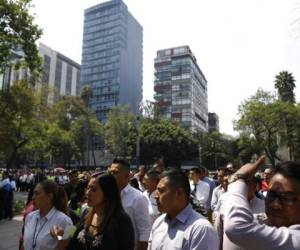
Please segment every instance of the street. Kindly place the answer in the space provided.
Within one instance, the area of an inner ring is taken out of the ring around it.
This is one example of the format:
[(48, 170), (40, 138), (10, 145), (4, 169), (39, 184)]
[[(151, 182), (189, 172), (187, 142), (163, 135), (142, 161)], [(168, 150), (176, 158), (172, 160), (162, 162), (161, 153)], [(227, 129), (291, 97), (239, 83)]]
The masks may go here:
[[(22, 215), (18, 215), (14, 217), (12, 221), (4, 220), (5, 221), (0, 221), (0, 250), (14, 250), (18, 249), (19, 243), (19, 239), (21, 231), (22, 224), (22, 220), (23, 216)], [(19, 200), (26, 201), (27, 197), (27, 193), (25, 192), (15, 192), (14, 197), (16, 202), (17, 201)]]

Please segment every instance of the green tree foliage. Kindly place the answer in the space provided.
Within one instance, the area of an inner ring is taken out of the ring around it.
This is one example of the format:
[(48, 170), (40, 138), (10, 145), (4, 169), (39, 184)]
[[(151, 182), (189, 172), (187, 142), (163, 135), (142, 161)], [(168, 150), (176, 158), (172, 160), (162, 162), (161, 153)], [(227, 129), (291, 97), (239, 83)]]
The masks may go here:
[(102, 128), (101, 125), (95, 117), (86, 106), (84, 102), (81, 98), (68, 96), (70, 97), (62, 97), (51, 109), (49, 117), (49, 122), (47, 130), (48, 149), (53, 158), (56, 163), (62, 163), (69, 166), (74, 161), (85, 163), (84, 158), (85, 151), (87, 150), (86, 141), (86, 137), (90, 137), (90, 142), (92, 142), (92, 138), (96, 136), (100, 136), (102, 132)]
[(201, 150), (202, 164), (204, 164), (207, 168), (212, 169), (216, 169), (221, 166), (225, 165), (228, 161), (232, 160), (232, 148), (233, 138), (230, 137), (220, 133), (216, 131), (208, 133), (204, 133), (202, 136), (201, 145)]
[(30, 135), (35, 123), (37, 117), (36, 112), (38, 105), (37, 99), (32, 88), (25, 81), (16, 82), (10, 89), (3, 89), (0, 93), (0, 151), (3, 153), (7, 167), (9, 168), (17, 165), (18, 155), (19, 151), (30, 141)]
[(275, 76), (275, 87), (278, 91), (279, 99), (282, 101), (286, 102), (295, 103), (295, 97), (294, 92), (295, 84), (295, 80), (292, 74), (287, 71), (280, 71), (279, 74)]
[(155, 120), (151, 119), (143, 119), (140, 126), (139, 133), (140, 131), (141, 155), (141, 162), (148, 164), (154, 163), (158, 158), (163, 158), (167, 166), (180, 166), (181, 162), (185, 160), (192, 160), (198, 157), (198, 142), (189, 131), (186, 130), (169, 120), (163, 119), (159, 119)]
[(38, 53), (38, 49), (35, 43), (40, 37), (42, 33), (41, 29), (36, 25), (34, 23), (34, 17), (29, 13), (31, 8), (31, 0), (0, 0), (0, 72), (5, 70), (8, 63), (12, 58), (12, 51), (19, 48), (23, 51), (25, 55), (24, 60), (25, 65), (23, 66), (29, 68), (32, 76), (41, 71), (41, 59)]
[(239, 106), (239, 119), (235, 123), (235, 129), (248, 136), (253, 135), (260, 149), (261, 148), (268, 157), (273, 166), (275, 165), (275, 160), (281, 160), (278, 154), (278, 150), (280, 145), (279, 135), (284, 140), (289, 140), (286, 134), (286, 130), (285, 123), (286, 119), (295, 115), (295, 111), (294, 106), (289, 103), (276, 100), (275, 96), (267, 92), (260, 89), (256, 94), (248, 99)]
[(134, 155), (135, 144), (136, 138), (136, 123), (134, 114), (130, 110), (128, 106), (120, 107), (122, 106), (115, 106), (110, 111), (107, 116), (107, 122), (105, 126), (105, 141), (107, 145), (109, 150), (114, 157), (129, 157)]
[(235, 158), (237, 159), (240, 164), (245, 164), (252, 161), (252, 159), (256, 156), (260, 155), (263, 151), (263, 150), (258, 143), (255, 138), (252, 137), (248, 134), (241, 133), (239, 138), (236, 140), (237, 148), (237, 153)]
[(81, 93), (81, 98), (83, 101), (86, 107), (90, 107), (89, 106), (90, 101), (93, 96), (93, 92), (91, 87), (90, 85), (86, 85), (84, 86), (83, 87)]

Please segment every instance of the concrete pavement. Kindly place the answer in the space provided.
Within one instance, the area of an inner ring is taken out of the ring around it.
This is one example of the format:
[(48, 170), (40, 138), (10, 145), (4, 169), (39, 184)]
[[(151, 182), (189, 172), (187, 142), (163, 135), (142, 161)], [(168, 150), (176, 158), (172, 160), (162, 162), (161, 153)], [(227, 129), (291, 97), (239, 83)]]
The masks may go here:
[(19, 237), (21, 232), (22, 222), (22, 216), (15, 216), (12, 221), (4, 220), (6, 221), (0, 221), (0, 250), (18, 250), (19, 242)]
[[(14, 217), (12, 221), (6, 220), (4, 220), (0, 221), (0, 250), (18, 250), (20, 233), (21, 233), (23, 215), (19, 215)], [(27, 198), (27, 192), (15, 192), (14, 195), (14, 200), (16, 201), (21, 200), (26, 202)]]

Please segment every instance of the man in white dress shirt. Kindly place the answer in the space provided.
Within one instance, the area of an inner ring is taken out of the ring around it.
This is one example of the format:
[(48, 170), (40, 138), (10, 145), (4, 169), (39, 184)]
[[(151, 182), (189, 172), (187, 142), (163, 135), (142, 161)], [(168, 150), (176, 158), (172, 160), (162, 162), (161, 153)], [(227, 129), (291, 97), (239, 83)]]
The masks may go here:
[(228, 181), (227, 175), (226, 177), (225, 174), (225, 169), (219, 169), (217, 173), (218, 181), (219, 185), (213, 190), (211, 202), (211, 208), (213, 212), (214, 212), (218, 203), (218, 201), (222, 194), (223, 194), (227, 191)]
[(126, 160), (120, 159), (114, 159), (114, 160), (108, 171), (115, 176), (121, 195), (122, 204), (125, 211), (131, 219), (134, 228), (136, 245), (135, 248), (137, 250), (147, 250), (148, 241), (150, 234), (151, 229), (151, 225), (148, 207), (148, 202), (146, 197), (138, 190), (134, 188), (129, 185), (130, 165)]
[(204, 177), (204, 173), (202, 176), (201, 173), (201, 172), (199, 168), (192, 168), (190, 171), (190, 182), (191, 194), (195, 196), (198, 201), (206, 208), (207, 208), (206, 204), (209, 198), (210, 191), (210, 187), (209, 184), (200, 179)]
[(262, 225), (255, 222), (251, 212), (247, 198), (247, 185), (245, 181), (254, 175), (259, 167), (264, 163), (265, 157), (263, 156), (254, 164), (247, 164), (237, 171), (234, 177), (236, 181), (228, 186), (228, 201), (229, 206), (226, 206), (224, 226), (225, 226), (225, 232), (228, 238), (237, 245), (250, 250), (264, 250), (268, 249), (287, 250), (300, 250), (300, 168), (299, 162), (283, 162), (275, 168), (274, 174), (269, 184), (266, 199), (266, 214), (268, 218), (267, 225)]
[(153, 170), (149, 170), (144, 176), (143, 180), (143, 184), (146, 190), (143, 193), (147, 199), (148, 201), (149, 213), (151, 220), (151, 226), (155, 220), (159, 215), (160, 214), (158, 210), (156, 198), (155, 200), (155, 191), (158, 183), (160, 179), (160, 172)]
[(158, 207), (163, 214), (157, 218), (153, 225), (149, 242), (148, 250), (214, 250), (218, 250), (219, 242), (217, 234), (207, 219), (192, 209), (192, 207), (189, 203), (190, 189), (189, 181), (185, 173), (177, 170), (164, 171), (157, 187), (156, 196)]
[[(224, 218), (224, 210), (226, 210), (226, 206), (232, 204), (227, 204), (228, 198), (228, 193), (224, 193), (220, 198), (218, 206), (216, 213), (217, 217), (215, 223), (215, 227), (219, 233), (220, 243), (223, 247), (222, 249), (231, 250), (244, 250), (244, 248), (237, 245), (230, 241), (224, 232), (223, 226)], [(249, 206), (251, 210), (252, 214), (255, 219), (255, 220), (260, 221), (266, 218), (265, 213), (265, 201), (259, 198), (255, 195), (257, 181), (258, 181), (257, 177), (253, 177), (253, 178), (247, 180), (248, 191), (247, 195), (247, 199), (249, 202)]]

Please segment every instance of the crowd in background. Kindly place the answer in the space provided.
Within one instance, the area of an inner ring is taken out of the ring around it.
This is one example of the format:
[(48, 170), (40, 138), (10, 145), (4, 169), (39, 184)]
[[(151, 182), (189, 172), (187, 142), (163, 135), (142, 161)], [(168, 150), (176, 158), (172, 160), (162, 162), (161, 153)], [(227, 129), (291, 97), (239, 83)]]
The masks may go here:
[[(271, 249), (300, 249), (300, 214), (294, 209), (300, 209), (300, 165), (295, 162), (282, 163), (277, 169), (265, 168), (263, 172), (257, 171), (260, 163), (244, 166), (240, 169), (230, 163), (210, 174), (206, 168), (199, 166), (186, 170), (167, 169), (163, 164), (156, 164), (149, 168), (142, 166), (136, 171), (132, 171), (127, 161), (123, 159), (115, 159), (105, 171), (78, 171), (60, 172), (33, 170), (17, 170), (9, 172), (1, 172), (0, 181), (0, 219), (12, 219), (13, 191), (28, 191), (28, 197), (24, 214), (24, 223), (20, 240), (20, 249), (109, 249), (136, 250), (155, 249), (222, 249), (226, 250), (245, 249)], [(280, 213), (286, 208), (289, 222), (279, 222), (285, 217)], [(270, 183), (274, 175), (280, 177), (276, 183)], [(276, 231), (278, 227), (287, 227), (283, 232)], [(246, 230), (252, 225), (257, 231)], [(255, 243), (256, 238), (264, 243)], [(240, 227), (242, 232), (236, 231), (236, 227)], [(282, 183), (280, 178), (287, 178)], [(290, 186), (288, 181), (293, 181)], [(256, 236), (251, 238), (251, 233)], [(264, 238), (269, 238), (270, 242)]]

